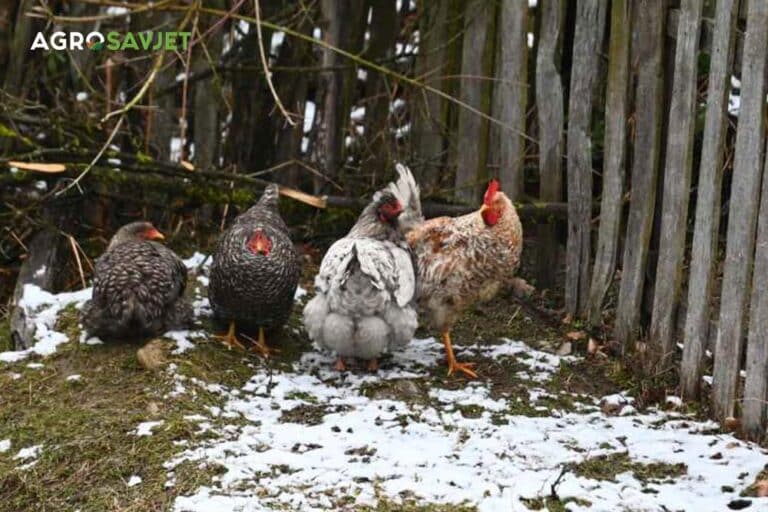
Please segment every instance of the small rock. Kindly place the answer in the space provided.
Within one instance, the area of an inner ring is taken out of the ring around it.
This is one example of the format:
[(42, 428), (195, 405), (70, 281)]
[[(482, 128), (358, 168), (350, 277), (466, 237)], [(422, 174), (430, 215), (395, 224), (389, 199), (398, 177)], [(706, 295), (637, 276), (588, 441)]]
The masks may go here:
[(737, 431), (741, 428), (741, 424), (740, 420), (734, 417), (727, 417), (723, 423), (723, 428), (729, 432), (733, 432)]
[(571, 354), (573, 349), (572, 347), (572, 343), (569, 341), (565, 341), (567, 342), (563, 342), (557, 350), (555, 355), (562, 356), (566, 356)]
[(137, 358), (140, 364), (147, 370), (156, 370), (161, 368), (168, 362), (165, 356), (166, 352), (165, 343), (160, 339), (154, 339), (149, 341), (146, 345), (137, 351)]

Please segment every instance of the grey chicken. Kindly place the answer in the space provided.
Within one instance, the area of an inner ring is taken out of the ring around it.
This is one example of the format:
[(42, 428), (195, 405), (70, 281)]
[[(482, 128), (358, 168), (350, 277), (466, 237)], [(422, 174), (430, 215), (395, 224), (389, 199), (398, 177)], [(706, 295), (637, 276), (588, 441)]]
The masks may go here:
[(80, 315), (87, 335), (108, 338), (142, 338), (187, 326), (191, 323), (193, 315), (191, 305), (183, 298), (187, 277), (187, 270), (180, 258), (171, 250), (154, 240), (163, 240), (164, 236), (150, 223), (141, 221), (128, 224), (119, 229), (112, 238), (105, 252), (96, 262), (92, 297), (84, 306)]
[(234, 223), (221, 237), (216, 248), (210, 273), (209, 298), (215, 317), (229, 325), (227, 334), (221, 337), (226, 345), (245, 349), (236, 334), (236, 329), (248, 332), (259, 331), (253, 348), (266, 356), (270, 353), (265, 340), (265, 331), (281, 328), (290, 315), (300, 274), (300, 259), (290, 238), (288, 228), (278, 212), (279, 189), (273, 184), (267, 187), (257, 204), (235, 219)]
[(399, 179), (376, 193), (372, 201), (363, 211), (347, 236), (335, 242), (326, 252), (315, 280), (316, 294), (303, 310), (303, 321), (310, 338), (324, 348), (335, 352), (338, 357), (335, 367), (340, 371), (346, 368), (345, 358), (358, 358), (368, 361), (368, 370), (375, 371), (378, 367), (378, 359), (381, 355), (406, 345), (412, 337), (417, 326), (416, 297), (416, 275), (412, 255), (403, 234), (422, 221), (419, 190), (409, 170), (398, 164)]

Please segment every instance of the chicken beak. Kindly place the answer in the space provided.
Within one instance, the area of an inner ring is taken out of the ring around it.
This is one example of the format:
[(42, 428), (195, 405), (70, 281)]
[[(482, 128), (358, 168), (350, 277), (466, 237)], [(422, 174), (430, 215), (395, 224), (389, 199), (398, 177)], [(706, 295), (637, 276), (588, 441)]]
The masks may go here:
[(146, 239), (151, 240), (165, 240), (165, 236), (158, 230), (156, 228), (152, 228), (146, 232)]
[(487, 205), (483, 203), (480, 208), (479, 212), (482, 214), (486, 211), (490, 209), (490, 206)]

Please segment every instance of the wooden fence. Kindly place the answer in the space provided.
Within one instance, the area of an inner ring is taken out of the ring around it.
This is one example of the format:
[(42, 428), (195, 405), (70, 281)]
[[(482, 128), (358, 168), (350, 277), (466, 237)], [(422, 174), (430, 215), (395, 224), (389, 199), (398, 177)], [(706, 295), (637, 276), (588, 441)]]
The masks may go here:
[[(483, 39), (469, 23), (462, 44), (460, 72), (463, 76), (487, 75), (480, 52), (494, 26), (483, 10), (498, 9), (493, 101), (482, 103), (479, 83), (460, 82), (460, 98), (504, 124), (488, 145), (475, 124), (464, 134), (461, 113), (456, 131), (449, 134), (463, 153), (455, 162), (455, 186), (461, 190), (488, 174), (499, 174), (514, 197), (556, 202), (566, 197), (568, 206), (565, 258), (565, 312), (599, 327), (609, 322), (627, 357), (644, 357), (651, 372), (677, 371), (684, 399), (708, 398), (710, 389), (714, 415), (720, 420), (740, 415), (744, 432), (752, 438), (764, 438), (768, 382), (768, 181), (763, 178), (766, 111), (767, 3), (759, 0), (682, 1), (672, 9), (667, 1), (541, 0), (531, 9), (525, 1), (503, 0), (469, 6), (466, 15), (487, 28)], [(535, 242), (540, 269), (536, 276), (538, 287), (552, 286), (560, 241), (556, 224), (538, 225)], [(538, 169), (526, 181), (522, 147), (535, 156)], [(529, 47), (521, 30), (536, 42)], [(635, 356), (637, 341), (646, 349)]]
[[(66, 13), (36, 8), (36, 1), (26, 0), (16, 9), (0, 9), (0, 54), (0, 75), (6, 107), (0, 110), (4, 131), (20, 131), (1, 145), (6, 156), (19, 152), (38, 133), (23, 126), (60, 126), (45, 139), (50, 146), (69, 147), (71, 120), (39, 120), (40, 112), (83, 112), (83, 140), (97, 140), (78, 158), (90, 160), (115, 124), (96, 125), (88, 111), (113, 111), (140, 90), (135, 78), (151, 76), (151, 60), (123, 59), (90, 52), (70, 61), (27, 52), (31, 35), (49, 22), (87, 31), (97, 19), (103, 30), (139, 30), (143, 27), (173, 27), (190, 21), (206, 43), (162, 66), (141, 103), (146, 109), (130, 113), (113, 140), (123, 148), (123, 167), (179, 183), (179, 176), (228, 180), (223, 202), (236, 201), (234, 183), (244, 188), (266, 178), (301, 189), (352, 196), (389, 178), (392, 160), (408, 161), (417, 173), (426, 197), (476, 204), (487, 177), (499, 176), (507, 193), (516, 201), (546, 203), (553, 217), (532, 216), (535, 285), (546, 289), (564, 284), (566, 314), (605, 328), (631, 358), (639, 340), (654, 371), (677, 370), (684, 399), (706, 397), (703, 377), (712, 371), (712, 407), (719, 420), (741, 414), (747, 435), (763, 438), (768, 388), (768, 229), (768, 179), (764, 179), (768, 3), (763, 0), (574, 0), (380, 0), (260, 1), (264, 32), (255, 37), (253, 2), (205, 1), (193, 11), (160, 3), (156, 8), (122, 15), (94, 2), (69, 2)], [(66, 92), (91, 91), (89, 107), (49, 104), (66, 101)], [(91, 186), (92, 194), (129, 201), (131, 195)], [(47, 108), (18, 106), (8, 98), (36, 99)], [(199, 172), (190, 174), (177, 163), (191, 159)], [(272, 67), (273, 91), (264, 78), (264, 65)], [(282, 116), (274, 97), (279, 97), (292, 118)], [(90, 179), (97, 180), (102, 169), (94, 163)], [(170, 142), (175, 136), (180, 142), (174, 157)], [(133, 165), (127, 153), (144, 153)], [(44, 91), (42, 83), (56, 84), (56, 91)], [(32, 155), (60, 155), (50, 149)], [(160, 162), (147, 165), (147, 153)], [(557, 272), (564, 260), (565, 279)], [(353, 198), (335, 197), (340, 205)]]

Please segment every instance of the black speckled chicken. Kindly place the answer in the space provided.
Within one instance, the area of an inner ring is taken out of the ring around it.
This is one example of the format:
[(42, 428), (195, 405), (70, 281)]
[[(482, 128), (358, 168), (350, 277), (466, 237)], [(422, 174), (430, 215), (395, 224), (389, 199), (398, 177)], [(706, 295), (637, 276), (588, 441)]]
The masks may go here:
[(105, 252), (96, 262), (92, 297), (83, 307), (81, 317), (86, 333), (91, 336), (122, 339), (142, 338), (185, 327), (191, 323), (193, 314), (190, 304), (183, 298), (187, 277), (187, 270), (180, 258), (171, 250), (156, 241), (165, 238), (150, 222), (134, 222), (121, 227), (112, 238)]
[(234, 224), (221, 236), (214, 254), (209, 286), (209, 299), (216, 318), (228, 324), (228, 332), (220, 338), (228, 346), (244, 349), (243, 343), (238, 339), (236, 330), (247, 332), (258, 332), (258, 337), (254, 341), (253, 349), (265, 356), (269, 355), (265, 331), (281, 328), (290, 315), (300, 274), (300, 260), (289, 235), (288, 227), (280, 216), (278, 208), (278, 185), (269, 185), (256, 205), (235, 219)]

